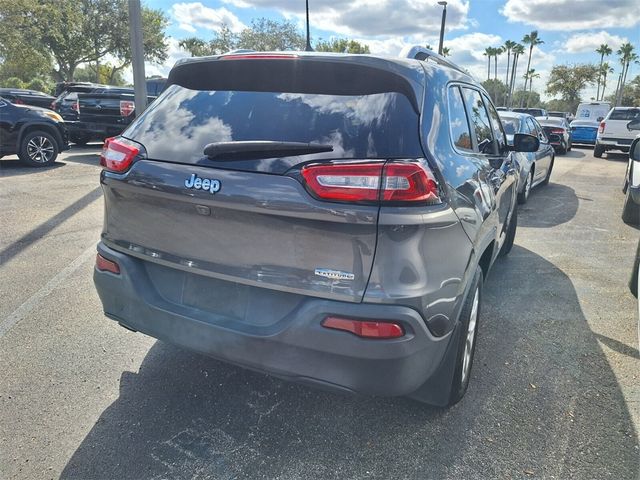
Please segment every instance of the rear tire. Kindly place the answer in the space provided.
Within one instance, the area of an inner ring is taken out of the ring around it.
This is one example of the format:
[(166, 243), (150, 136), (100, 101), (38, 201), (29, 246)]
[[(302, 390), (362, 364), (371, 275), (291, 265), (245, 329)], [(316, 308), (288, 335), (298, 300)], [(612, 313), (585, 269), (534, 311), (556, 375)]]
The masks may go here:
[(505, 240), (501, 248), (499, 255), (503, 257), (509, 254), (512, 249), (516, 235), (517, 227), (517, 205), (514, 205), (514, 209), (510, 220)]
[(58, 145), (55, 139), (50, 133), (43, 131), (32, 131), (25, 134), (21, 139), (18, 151), (18, 156), (22, 163), (31, 167), (44, 167), (52, 165), (55, 161), (59, 152)]
[(562, 155), (565, 155), (568, 151), (568, 146), (563, 143), (562, 143), (560, 147), (559, 148), (558, 153)]
[(517, 197), (518, 204), (525, 204), (527, 201), (532, 187), (534, 171), (532, 167), (525, 181), (526, 182), (521, 192), (518, 193), (518, 199)]
[(456, 359), (456, 364), (452, 381), (450, 397), (447, 406), (449, 407), (459, 402), (465, 394), (468, 388), (470, 376), (475, 350), (480, 312), (480, 306), (482, 294), (483, 280), (482, 269), (478, 266), (475, 273), (470, 290), (460, 315), (460, 325), (461, 329), (458, 343)]
[(636, 204), (631, 197), (630, 187), (627, 187), (626, 192), (625, 199), (621, 216), (624, 223), (635, 226), (640, 225), (640, 205)]
[(548, 185), (553, 168), (554, 164), (555, 157), (552, 157), (547, 173), (544, 180), (541, 183), (542, 186)]
[(594, 152), (593, 153), (594, 157), (599, 158), (601, 158), (605, 150), (604, 146), (597, 144), (596, 144), (594, 148)]

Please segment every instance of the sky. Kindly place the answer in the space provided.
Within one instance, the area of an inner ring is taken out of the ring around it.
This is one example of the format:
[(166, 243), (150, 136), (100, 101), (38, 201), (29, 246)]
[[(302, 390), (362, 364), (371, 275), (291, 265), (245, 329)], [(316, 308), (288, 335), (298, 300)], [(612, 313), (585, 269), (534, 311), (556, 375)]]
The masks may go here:
[[(499, 47), (507, 40), (520, 41), (528, 33), (535, 29), (544, 43), (534, 48), (530, 66), (542, 77), (534, 79), (533, 88), (546, 100), (551, 98), (543, 92), (553, 64), (599, 63), (599, 56), (594, 50), (606, 42), (615, 52), (607, 60), (615, 69), (608, 82), (607, 91), (613, 91), (621, 66), (615, 54), (621, 43), (631, 41), (640, 55), (640, 0), (448, 0), (444, 45), (450, 48), (452, 60), (469, 71), (481, 82), (487, 75), (487, 59), (483, 54), (486, 47)], [(438, 45), (442, 8), (435, 0), (309, 0), (312, 43), (318, 39), (349, 38), (368, 44), (373, 54), (397, 56), (405, 45)], [(224, 23), (237, 33), (258, 17), (294, 21), (303, 31), (305, 2), (301, 0), (204, 0), (196, 2), (164, 0), (146, 0), (145, 5), (163, 10), (169, 18), (169, 57), (163, 65), (146, 64), (146, 75), (167, 75), (175, 61), (189, 55), (177, 45), (181, 39), (193, 36), (209, 40)], [(498, 58), (498, 77), (504, 81), (508, 57), (504, 54)], [(583, 90), (583, 100), (596, 96), (596, 86)], [(628, 80), (640, 73), (640, 65), (631, 65)], [(518, 63), (520, 75), (526, 70), (526, 58)]]

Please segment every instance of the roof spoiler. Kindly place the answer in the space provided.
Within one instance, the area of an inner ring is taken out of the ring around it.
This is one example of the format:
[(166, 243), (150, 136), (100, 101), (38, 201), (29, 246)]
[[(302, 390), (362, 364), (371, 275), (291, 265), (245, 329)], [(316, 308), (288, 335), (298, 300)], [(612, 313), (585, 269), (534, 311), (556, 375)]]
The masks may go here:
[(400, 57), (420, 60), (424, 61), (431, 60), (441, 65), (449, 67), (466, 75), (470, 75), (469, 72), (451, 61), (433, 51), (419, 45), (415, 45), (413, 46), (406, 46), (400, 53)]

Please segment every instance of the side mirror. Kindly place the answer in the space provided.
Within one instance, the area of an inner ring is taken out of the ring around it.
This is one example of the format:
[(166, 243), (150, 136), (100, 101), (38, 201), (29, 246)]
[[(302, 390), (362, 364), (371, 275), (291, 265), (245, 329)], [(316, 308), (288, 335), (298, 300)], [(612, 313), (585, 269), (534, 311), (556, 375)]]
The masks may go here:
[(535, 136), (527, 134), (516, 133), (514, 136), (512, 150), (516, 152), (536, 152), (540, 147), (540, 140)]
[(640, 130), (640, 118), (636, 118), (628, 123), (627, 125), (627, 129), (630, 131), (636, 130)]

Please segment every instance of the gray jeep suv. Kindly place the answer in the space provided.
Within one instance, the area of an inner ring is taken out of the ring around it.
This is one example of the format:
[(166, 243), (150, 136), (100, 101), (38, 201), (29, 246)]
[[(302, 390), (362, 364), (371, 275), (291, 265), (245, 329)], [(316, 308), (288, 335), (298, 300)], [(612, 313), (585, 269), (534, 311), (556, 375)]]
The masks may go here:
[(467, 388), (474, 350), (484, 279), (497, 256), (510, 250), (516, 231), (517, 166), (510, 151), (536, 151), (538, 138), (518, 134), (510, 147), (495, 109), (482, 87), (457, 66), (425, 49), (414, 48), (403, 58), (306, 52), (232, 54), (179, 61), (170, 73), (166, 90), (118, 137), (107, 139), (101, 156), (105, 217), (93, 278), (107, 316), (130, 329), (233, 363), (287, 379), (335, 390), (377, 395), (406, 395), (441, 407), (458, 402)]

